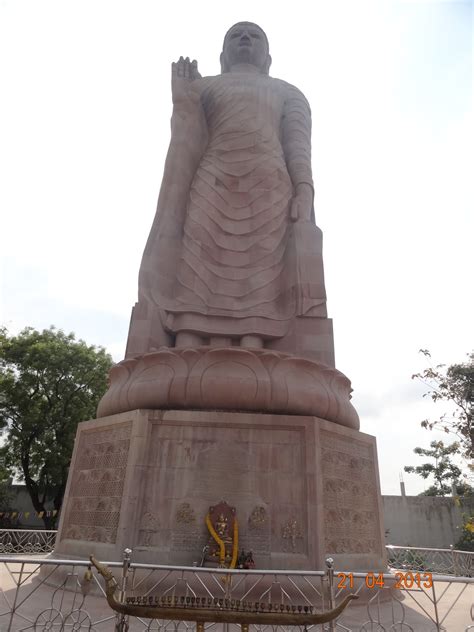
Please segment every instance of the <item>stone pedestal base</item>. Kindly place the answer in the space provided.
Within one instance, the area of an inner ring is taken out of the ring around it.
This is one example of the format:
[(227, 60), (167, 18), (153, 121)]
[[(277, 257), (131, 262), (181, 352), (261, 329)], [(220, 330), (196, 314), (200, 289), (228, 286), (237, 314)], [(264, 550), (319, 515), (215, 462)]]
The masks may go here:
[(361, 571), (383, 568), (385, 552), (375, 439), (370, 436), (315, 417), (269, 414), (171, 410), (136, 410), (82, 423), (78, 430), (62, 514), (55, 555), (85, 558), (92, 553), (102, 560), (120, 560), (125, 547), (133, 548), (133, 561), (159, 564), (190, 565), (200, 561), (203, 547), (210, 541), (204, 520), (209, 506), (223, 500), (236, 507), (239, 527), (239, 548), (253, 551), (257, 569), (323, 569), (326, 556), (335, 558), (336, 568)]
[(316, 416), (358, 430), (359, 420), (357, 413), (351, 402), (351, 384), (349, 379), (339, 371), (320, 362), (278, 351), (222, 346), (224, 347), (165, 348), (133, 358), (124, 360), (113, 366), (109, 374), (110, 387), (99, 403), (97, 415), (103, 417), (138, 409), (151, 409), (218, 410)]

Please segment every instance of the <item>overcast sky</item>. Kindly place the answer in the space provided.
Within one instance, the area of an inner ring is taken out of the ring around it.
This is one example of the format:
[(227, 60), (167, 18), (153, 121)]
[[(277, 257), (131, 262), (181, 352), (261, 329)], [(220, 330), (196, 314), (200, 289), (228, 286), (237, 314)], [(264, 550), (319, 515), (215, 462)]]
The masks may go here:
[[(464, 362), (465, 354), (473, 349), (473, 128), (472, 95), (473, 26), (472, 1), (318, 1), (164, 2), (156, 0), (0, 0), (0, 208), (2, 216), (0, 322), (16, 333), (25, 326), (41, 328), (53, 325), (110, 351), (117, 362), (123, 358), (131, 308), (136, 300), (139, 263), (154, 215), (169, 138), (171, 62), (181, 55), (197, 58), (202, 75), (217, 75), (223, 36), (231, 24), (244, 19), (259, 23), (268, 35), (273, 62), (270, 73), (299, 87), (309, 99), (313, 114), (313, 167), (316, 217), (324, 235), (324, 258), (329, 312), (334, 322), (337, 367), (352, 379), (355, 405), (361, 417), (361, 430), (377, 437), (383, 494), (399, 493), (399, 475), (404, 465), (422, 462), (411, 452), (416, 445), (427, 446), (437, 435), (419, 428), (421, 419), (443, 413), (442, 403), (434, 407), (421, 397), (425, 389), (409, 378), (427, 364), (417, 350), (428, 347), (436, 362)], [(408, 494), (420, 493), (426, 485), (418, 476), (404, 474)]]

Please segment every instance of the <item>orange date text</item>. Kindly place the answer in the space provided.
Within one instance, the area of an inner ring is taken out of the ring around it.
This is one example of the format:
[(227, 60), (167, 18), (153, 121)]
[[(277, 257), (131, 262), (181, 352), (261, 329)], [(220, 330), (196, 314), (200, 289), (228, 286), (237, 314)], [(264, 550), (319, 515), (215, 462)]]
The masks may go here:
[[(367, 588), (371, 589), (378, 588), (382, 588), (386, 585), (389, 585), (396, 589), (409, 589), (414, 587), (423, 588), (431, 588), (433, 584), (432, 573), (426, 572), (414, 572), (409, 571), (405, 572), (397, 572), (393, 575), (386, 575), (383, 573), (375, 573), (371, 572), (367, 573), (361, 578)], [(347, 573), (341, 572), (337, 574), (337, 589), (353, 589), (355, 583), (353, 573)]]

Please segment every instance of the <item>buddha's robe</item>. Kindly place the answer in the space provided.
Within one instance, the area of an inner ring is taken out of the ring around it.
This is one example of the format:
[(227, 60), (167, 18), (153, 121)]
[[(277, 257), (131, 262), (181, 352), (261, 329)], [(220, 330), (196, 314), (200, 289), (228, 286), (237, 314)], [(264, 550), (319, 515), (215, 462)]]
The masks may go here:
[[(241, 336), (247, 334), (257, 334), (267, 338), (284, 336), (300, 305), (307, 310), (324, 302), (324, 295), (298, 301), (298, 273), (290, 210), (296, 186), (300, 183), (312, 184), (310, 154), (311, 120), (309, 105), (301, 92), (287, 83), (259, 74), (232, 72), (192, 82), (198, 98), (196, 114), (174, 122), (174, 130), (154, 227), (146, 248), (140, 278), (141, 293), (161, 310), (163, 326), (170, 332), (193, 331), (203, 335)], [(185, 194), (175, 188), (188, 179)], [(197, 138), (202, 144), (201, 150), (196, 148)]]

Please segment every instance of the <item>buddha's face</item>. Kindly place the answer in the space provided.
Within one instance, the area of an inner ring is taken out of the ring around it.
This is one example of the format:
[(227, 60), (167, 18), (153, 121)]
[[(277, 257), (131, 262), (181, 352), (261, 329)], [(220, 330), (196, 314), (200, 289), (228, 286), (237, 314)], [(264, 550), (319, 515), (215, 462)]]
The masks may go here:
[(224, 47), (222, 55), (223, 59), (223, 65), (229, 70), (233, 65), (245, 63), (253, 65), (263, 71), (268, 70), (269, 51), (266, 37), (261, 28), (252, 23), (242, 22), (233, 26), (226, 35), (224, 42)]

